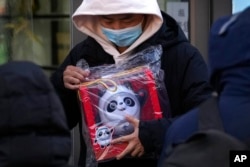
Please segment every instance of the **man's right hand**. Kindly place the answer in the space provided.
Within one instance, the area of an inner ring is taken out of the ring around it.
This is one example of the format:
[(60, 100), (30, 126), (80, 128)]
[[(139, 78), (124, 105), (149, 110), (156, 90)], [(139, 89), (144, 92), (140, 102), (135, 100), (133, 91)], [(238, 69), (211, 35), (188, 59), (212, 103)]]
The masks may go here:
[(88, 77), (90, 72), (88, 70), (84, 70), (79, 67), (74, 66), (70, 65), (69, 66), (68, 65), (63, 73), (63, 76), (64, 86), (69, 89), (74, 90), (78, 89), (80, 84), (83, 82), (88, 80), (88, 78), (86, 77)]

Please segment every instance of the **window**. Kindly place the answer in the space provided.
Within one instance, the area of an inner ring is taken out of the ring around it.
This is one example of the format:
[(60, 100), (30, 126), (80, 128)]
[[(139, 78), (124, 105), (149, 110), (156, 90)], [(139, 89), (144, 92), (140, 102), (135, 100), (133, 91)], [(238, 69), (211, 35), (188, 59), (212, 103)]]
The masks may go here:
[(13, 60), (24, 60), (31, 61), (39, 65), (48, 72), (53, 71), (64, 59), (68, 53), (70, 48), (70, 4), (69, 6), (70, 1), (66, 0), (4, 0), (0, 0), (0, 64)]
[(236, 13), (241, 11), (245, 9), (245, 8), (250, 6), (250, 1), (248, 0), (232, 0), (232, 13)]

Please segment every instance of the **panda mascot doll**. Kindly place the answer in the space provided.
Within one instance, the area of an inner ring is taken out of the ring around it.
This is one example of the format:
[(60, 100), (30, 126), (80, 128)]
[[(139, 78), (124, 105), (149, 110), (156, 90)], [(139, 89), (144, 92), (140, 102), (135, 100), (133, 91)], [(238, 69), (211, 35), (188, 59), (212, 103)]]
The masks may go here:
[(106, 90), (100, 98), (98, 107), (99, 109), (99, 114), (101, 123), (105, 125), (114, 129), (113, 133), (114, 137), (119, 136), (127, 135), (133, 132), (133, 127), (130, 123), (126, 121), (125, 116), (125, 115), (129, 115), (138, 119), (140, 119), (140, 115), (141, 107), (146, 97), (146, 92), (145, 90), (141, 90), (137, 92), (137, 93), (132, 90), (128, 83), (127, 84), (121, 85), (116, 86)]

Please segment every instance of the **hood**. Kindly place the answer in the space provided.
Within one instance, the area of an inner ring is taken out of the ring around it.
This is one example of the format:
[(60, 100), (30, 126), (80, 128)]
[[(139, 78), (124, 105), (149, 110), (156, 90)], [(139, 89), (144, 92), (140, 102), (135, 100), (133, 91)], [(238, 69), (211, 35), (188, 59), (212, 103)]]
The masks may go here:
[(250, 18), (249, 20), (250, 12), (250, 6), (243, 11), (239, 13), (229, 16), (222, 17), (215, 21), (211, 29), (209, 41), (209, 55), (208, 59), (209, 63), (210, 77), (211, 84), (216, 88), (218, 87), (218, 80), (221, 75), (225, 70), (234, 69), (240, 68), (245, 66), (249, 66), (250, 58)]
[(29, 167), (33, 166), (40, 167), (56, 166), (60, 167), (67, 164), (71, 153), (71, 141), (69, 128), (67, 127), (66, 118), (60, 101), (47, 77), (45, 75), (40, 67), (30, 62), (16, 61), (18, 62), (11, 62), (0, 66), (0, 139), (0, 166), (5, 167), (9, 166), (13, 167), (20, 166), (25, 166)]
[[(125, 56), (129, 54), (131, 50), (153, 35), (154, 33), (158, 31), (162, 24), (162, 17), (160, 9), (158, 5), (157, 0), (143, 0), (145, 1), (139, 0), (84, 0), (75, 12), (72, 17), (74, 23), (77, 29), (87, 35), (93, 38), (102, 46), (105, 51), (111, 55), (113, 55), (114, 59), (121, 56)], [(145, 17), (146, 22), (145, 26), (143, 30), (143, 34), (138, 38), (134, 44), (129, 47), (126, 51), (120, 54), (112, 43), (108, 41), (108, 40), (102, 32), (100, 26), (100, 25), (97, 21), (96, 15), (124, 14), (125, 13), (146, 14), (146, 19)]]

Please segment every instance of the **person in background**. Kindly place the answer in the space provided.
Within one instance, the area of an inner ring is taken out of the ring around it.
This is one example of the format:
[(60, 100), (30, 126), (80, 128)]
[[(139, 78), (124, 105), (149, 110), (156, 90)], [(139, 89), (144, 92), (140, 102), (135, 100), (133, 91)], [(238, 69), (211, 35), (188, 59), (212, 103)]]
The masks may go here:
[[(65, 109), (69, 125), (72, 129), (80, 122), (80, 133), (81, 131), (81, 115), (77, 97), (77, 93), (80, 83), (85, 82), (89, 74), (89, 70), (84, 70), (76, 66), (77, 62), (81, 59), (85, 59), (90, 67), (98, 66), (106, 64), (121, 64), (131, 55), (139, 52), (149, 47), (161, 45), (163, 51), (161, 57), (161, 68), (165, 73), (164, 82), (168, 92), (168, 96), (171, 109), (171, 114), (173, 118), (169, 119), (165, 117), (163, 119), (150, 121), (141, 121), (134, 119), (128, 120), (135, 125), (135, 130), (133, 134), (122, 138), (122, 140), (129, 143), (129, 147), (114, 160), (98, 164), (98, 166), (109, 166), (109, 167), (122, 165), (135, 166), (157, 166), (157, 156), (145, 156), (151, 153), (155, 155), (159, 154), (163, 145), (164, 133), (174, 119), (196, 106), (209, 97), (211, 92), (211, 88), (208, 82), (208, 76), (207, 67), (199, 51), (193, 46), (189, 42), (175, 20), (167, 14), (161, 11), (156, 0), (148, 0), (144, 1), (140, 0), (84, 0), (75, 12), (72, 17), (74, 24), (78, 30), (87, 35), (87, 38), (72, 48), (65, 60), (51, 77), (51, 80), (60, 97)], [(83, 137), (81, 137), (81, 149), (79, 165), (83, 167), (86, 163), (86, 147)], [(135, 158), (128, 158), (124, 155), (131, 155)], [(119, 142), (119, 137), (115, 142)]]
[(41, 68), (32, 62), (24, 61), (11, 61), (0, 66), (0, 146), (0, 167), (7, 167), (71, 167), (68, 164), (71, 152), (71, 143), (70, 130), (68, 127), (64, 110), (59, 98), (54, 89), (50, 81)]
[[(250, 106), (250, 42), (250, 22), (249, 18), (250, 14), (250, 6), (242, 12), (228, 16), (221, 17), (213, 23), (210, 34), (209, 43), (209, 59), (210, 81), (218, 97), (218, 107), (225, 132), (240, 140), (249, 144), (250, 138), (250, 132), (248, 128), (250, 125), (250, 114), (249, 110)], [(168, 130), (166, 134), (164, 142), (165, 142), (163, 151), (159, 162), (159, 166), (164, 166), (164, 159), (167, 158), (167, 150), (173, 145), (181, 143), (189, 138), (193, 134), (198, 131), (198, 115), (199, 109), (195, 107), (194, 109), (183, 115), (174, 121)]]

